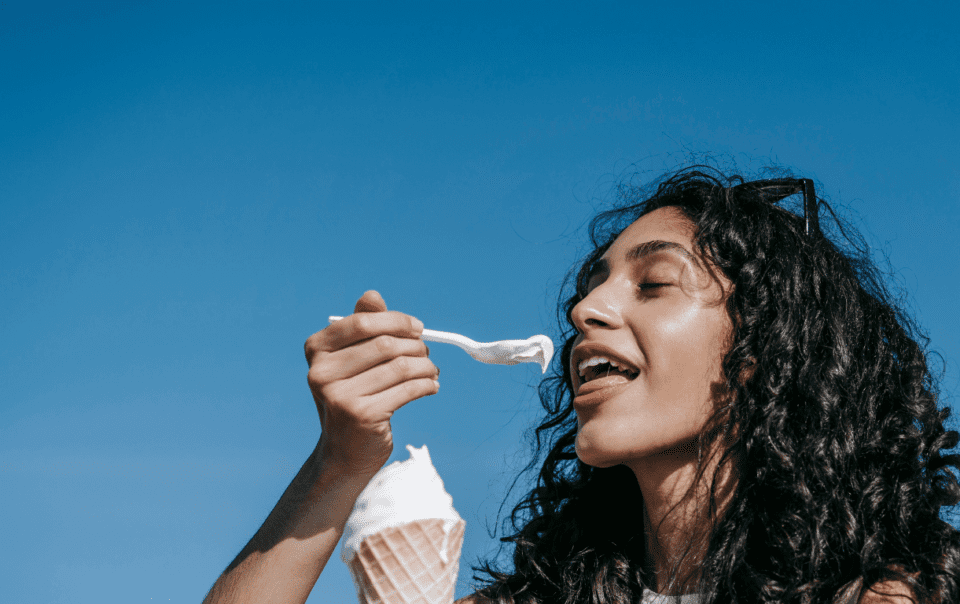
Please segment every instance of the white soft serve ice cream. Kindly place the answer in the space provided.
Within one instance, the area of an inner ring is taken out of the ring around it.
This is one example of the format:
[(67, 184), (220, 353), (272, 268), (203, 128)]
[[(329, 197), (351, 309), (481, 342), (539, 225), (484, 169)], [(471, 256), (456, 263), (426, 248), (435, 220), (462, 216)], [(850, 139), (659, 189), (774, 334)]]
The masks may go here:
[[(445, 534), (449, 534), (456, 523), (462, 520), (452, 505), (452, 498), (446, 491), (442, 481), (433, 465), (425, 445), (419, 449), (407, 444), (411, 457), (405, 461), (396, 461), (382, 468), (372, 479), (359, 496), (345, 528), (341, 559), (348, 565), (364, 539), (385, 529), (420, 520), (433, 519), (442, 519)], [(448, 562), (446, 543), (440, 554), (443, 561)]]
[(488, 343), (478, 343), (474, 349), (468, 351), (475, 359), (488, 363), (510, 365), (528, 362), (534, 362), (540, 365), (544, 374), (552, 357), (554, 348), (551, 340), (546, 335), (537, 335), (525, 340), (505, 340)]

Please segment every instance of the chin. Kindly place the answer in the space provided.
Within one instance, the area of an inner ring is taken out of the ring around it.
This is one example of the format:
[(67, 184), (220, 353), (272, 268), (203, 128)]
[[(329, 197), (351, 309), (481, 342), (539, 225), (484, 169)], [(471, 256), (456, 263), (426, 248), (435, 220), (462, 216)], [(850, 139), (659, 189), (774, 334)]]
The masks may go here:
[(588, 445), (583, 445), (579, 433), (575, 442), (575, 448), (578, 459), (585, 464), (597, 468), (608, 468), (620, 464), (621, 461), (611, 456), (609, 452), (602, 451)]

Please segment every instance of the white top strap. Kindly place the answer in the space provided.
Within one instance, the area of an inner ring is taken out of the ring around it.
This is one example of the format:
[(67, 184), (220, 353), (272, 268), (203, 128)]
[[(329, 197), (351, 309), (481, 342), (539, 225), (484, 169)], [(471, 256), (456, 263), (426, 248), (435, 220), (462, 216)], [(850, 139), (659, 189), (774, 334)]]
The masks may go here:
[(678, 596), (672, 596), (660, 594), (644, 588), (641, 604), (700, 604), (702, 599), (700, 594), (686, 594)]

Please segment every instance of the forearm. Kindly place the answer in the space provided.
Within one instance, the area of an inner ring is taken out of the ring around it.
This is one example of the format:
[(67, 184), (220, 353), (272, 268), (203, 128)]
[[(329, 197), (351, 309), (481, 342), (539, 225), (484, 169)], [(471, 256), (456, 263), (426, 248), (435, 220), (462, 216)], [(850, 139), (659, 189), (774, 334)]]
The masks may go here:
[(242, 603), (289, 604), (304, 603), (341, 537), (348, 517), (357, 498), (369, 479), (356, 478), (346, 479), (324, 465), (316, 449), (302, 467), (260, 529), (219, 578), (205, 599), (204, 604), (238, 604)]

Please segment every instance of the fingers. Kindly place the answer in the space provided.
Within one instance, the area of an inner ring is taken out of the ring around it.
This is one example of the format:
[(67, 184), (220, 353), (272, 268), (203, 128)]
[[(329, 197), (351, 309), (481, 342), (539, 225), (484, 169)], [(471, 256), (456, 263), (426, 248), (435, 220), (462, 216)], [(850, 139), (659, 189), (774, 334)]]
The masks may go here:
[(421, 378), (403, 382), (369, 397), (371, 403), (381, 408), (397, 410), (412, 401), (423, 397), (435, 394), (439, 391), (439, 381), (432, 378)]
[[(320, 400), (340, 399), (351, 393), (354, 399), (371, 396), (399, 386), (409, 395), (422, 396), (436, 392), (436, 385), (431, 382), (439, 376), (438, 368), (428, 359), (429, 352), (422, 338), (423, 322), (403, 313), (386, 310), (386, 305), (377, 291), (371, 290), (364, 293), (355, 306), (357, 312), (336, 322), (308, 338), (304, 346), (305, 356), (310, 367), (308, 378), (311, 388)], [(405, 382), (419, 380), (423, 383), (401, 386)]]
[(342, 349), (329, 352), (317, 349), (308, 359), (312, 372), (316, 372), (324, 376), (327, 381), (346, 379), (401, 357), (413, 358), (417, 357), (426, 358), (430, 353), (423, 340), (389, 335), (380, 335)]
[[(333, 425), (353, 426), (367, 426), (366, 430), (379, 434), (385, 429), (389, 433), (389, 421), (395, 411), (413, 400), (439, 392), (439, 383), (436, 379), (440, 372), (426, 356), (400, 356), (345, 379), (334, 379), (325, 367), (337, 367), (335, 360), (328, 365), (322, 364), (327, 358), (339, 353), (322, 354), (321, 362), (310, 367), (308, 381), (319, 411), (322, 429), (326, 430), (332, 420)], [(373, 342), (365, 342), (364, 346), (371, 346)], [(379, 424), (380, 428), (370, 428)]]
[[(318, 370), (311, 369), (311, 386), (317, 388), (323, 399), (334, 404), (347, 400), (368, 399), (368, 403), (373, 403), (377, 395), (397, 389), (395, 392), (378, 398), (382, 399), (389, 398), (398, 393), (402, 399), (406, 395), (422, 396), (436, 392), (436, 385), (432, 383), (438, 376), (437, 367), (425, 356), (398, 356), (390, 361), (348, 378), (334, 379)], [(402, 402), (385, 406), (391, 412), (411, 399), (407, 398)]]
[(324, 329), (310, 336), (305, 344), (305, 354), (308, 362), (312, 362), (317, 352), (330, 352), (342, 349), (368, 339), (383, 335), (419, 340), (423, 331), (423, 323), (408, 315), (394, 311), (381, 311), (379, 312), (360, 312), (335, 322)]

